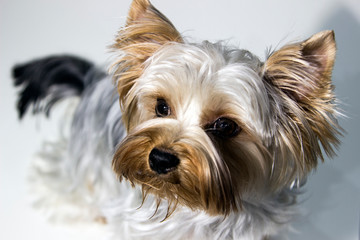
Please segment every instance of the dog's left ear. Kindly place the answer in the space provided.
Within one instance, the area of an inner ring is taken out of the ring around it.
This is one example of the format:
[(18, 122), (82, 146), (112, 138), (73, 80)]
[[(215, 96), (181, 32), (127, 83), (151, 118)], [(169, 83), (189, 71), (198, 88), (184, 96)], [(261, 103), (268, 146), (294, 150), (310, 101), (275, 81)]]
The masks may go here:
[(126, 95), (142, 72), (143, 70), (143, 63), (165, 44), (172, 42), (183, 42), (182, 37), (170, 21), (147, 0), (133, 0), (127, 19), (127, 22), (125, 27), (119, 31), (115, 44), (112, 45), (112, 49), (116, 52), (120, 52), (120, 56), (116, 60), (112, 66), (112, 71), (118, 86), (118, 90), (122, 107), (125, 107), (124, 103)]
[(282, 141), (297, 159), (298, 165), (304, 170), (308, 170), (316, 166), (318, 158), (323, 159), (320, 142), (326, 154), (331, 156), (334, 153), (333, 146), (337, 146), (339, 141), (337, 136), (341, 130), (337, 123), (335, 116), (336, 115), (334, 89), (331, 80), (332, 71), (334, 63), (336, 51), (336, 45), (333, 31), (324, 31), (314, 35), (305, 41), (285, 46), (270, 55), (264, 65), (263, 74), (264, 81), (268, 82), (276, 92), (276, 96), (280, 96), (282, 112), (282, 121), (279, 134), (283, 140)]
[(285, 46), (279, 50), (270, 55), (265, 64), (264, 70), (265, 74), (265, 78), (270, 79), (272, 83), (281, 89), (290, 97), (299, 102), (310, 100), (310, 98), (323, 99), (331, 97), (332, 88), (331, 83), (331, 75), (335, 59), (336, 47), (334, 35), (334, 31), (324, 31), (314, 35), (310, 38), (302, 42)]

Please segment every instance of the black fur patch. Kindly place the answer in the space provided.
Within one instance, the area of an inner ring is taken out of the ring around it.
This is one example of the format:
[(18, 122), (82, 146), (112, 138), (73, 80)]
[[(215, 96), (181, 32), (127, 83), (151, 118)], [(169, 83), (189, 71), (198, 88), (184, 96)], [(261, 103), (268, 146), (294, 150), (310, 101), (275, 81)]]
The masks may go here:
[[(20, 86), (22, 89), (19, 95), (17, 106), (20, 120), (23, 117), (30, 105), (33, 105), (33, 114), (43, 111), (48, 115), (53, 104), (64, 97), (69, 96), (80, 95), (89, 83), (86, 79), (86, 76), (89, 71), (95, 68), (93, 64), (81, 58), (70, 56), (52, 56), (36, 60), (20, 65), (15, 66), (13, 70), (14, 86)], [(41, 104), (44, 99), (45, 104)]]

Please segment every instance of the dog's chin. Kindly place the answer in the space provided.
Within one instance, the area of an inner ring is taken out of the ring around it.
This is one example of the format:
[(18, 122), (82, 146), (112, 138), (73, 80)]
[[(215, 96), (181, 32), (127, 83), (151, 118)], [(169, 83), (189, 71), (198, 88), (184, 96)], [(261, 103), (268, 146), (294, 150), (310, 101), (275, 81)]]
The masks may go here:
[[(173, 185), (180, 185), (181, 183), (179, 173), (176, 171), (166, 174), (158, 174), (152, 171), (144, 170), (146, 171), (134, 171), (134, 173), (129, 175), (124, 173), (121, 173), (121, 177), (123, 177), (127, 180), (135, 184), (139, 184), (143, 186), (145, 188), (151, 188), (153, 193), (157, 195), (158, 195), (163, 192), (165, 188), (175, 188), (170, 186)], [(158, 191), (160, 192), (157, 194), (155, 193)]]

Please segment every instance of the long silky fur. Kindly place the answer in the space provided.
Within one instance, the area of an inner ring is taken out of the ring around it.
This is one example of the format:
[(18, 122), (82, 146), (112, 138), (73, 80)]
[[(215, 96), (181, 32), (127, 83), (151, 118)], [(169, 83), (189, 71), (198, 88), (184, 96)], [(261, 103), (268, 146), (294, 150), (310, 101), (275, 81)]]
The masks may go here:
[[(333, 155), (341, 130), (336, 121), (337, 113), (331, 80), (331, 73), (336, 48), (333, 32), (322, 32), (305, 41), (285, 46), (269, 55), (265, 62), (249, 52), (220, 43), (187, 43), (167, 18), (146, 0), (134, 0), (125, 27), (119, 31), (112, 48), (116, 56), (110, 70), (111, 75), (105, 75), (90, 63), (77, 58), (50, 58), (57, 64), (48, 66), (45, 59), (36, 62), (37, 71), (15, 71), (15, 83), (25, 89), (20, 95), (21, 106), (19, 110), (22, 117), (30, 105), (35, 104), (36, 114), (43, 104), (48, 112), (57, 100), (76, 95), (79, 99), (70, 124), (70, 134), (57, 142), (47, 144), (33, 164), (31, 176), (33, 192), (37, 197), (37, 205), (46, 211), (50, 218), (106, 222), (113, 232), (111, 239), (261, 239), (278, 234), (289, 227), (289, 223), (297, 214), (297, 198), (309, 172), (316, 167), (318, 159), (324, 160), (323, 153)], [(170, 150), (181, 160), (175, 171), (160, 176), (150, 169), (148, 161), (149, 151), (158, 146)], [(222, 140), (205, 128), (220, 117), (230, 118), (239, 126), (238, 134)], [(154, 113), (158, 98), (166, 100), (172, 112), (168, 117), (160, 118)], [(30, 93), (38, 85), (42, 91)], [(76, 79), (72, 83), (66, 76)], [(44, 83), (39, 76), (46, 76)]]
[[(282, 191), (265, 201), (243, 201), (242, 213), (230, 212), (227, 217), (221, 216), (210, 216), (202, 211), (172, 204), (165, 199), (160, 201), (151, 194), (145, 194), (147, 199), (143, 199), (143, 195), (138, 187), (133, 188), (126, 182), (119, 183), (116, 177), (111, 170), (111, 155), (116, 151), (116, 146), (126, 134), (121, 122), (121, 113), (118, 104), (118, 97), (109, 77), (99, 79), (84, 89), (73, 118), (71, 129), (71, 136), (59, 142), (47, 145), (33, 164), (33, 170), (31, 176), (33, 193), (37, 196), (36, 203), (47, 215), (50, 219), (72, 221), (97, 221), (105, 219), (113, 232), (113, 239), (142, 239), (154, 236), (158, 239), (182, 239), (186, 238), (201, 239), (217, 238), (236, 239), (260, 238), (263, 234), (269, 235), (275, 233), (276, 229), (284, 227), (295, 213), (293, 202), (298, 190), (295, 188)], [(90, 78), (98, 75), (94, 73), (87, 76)], [(205, 43), (207, 47), (213, 49), (209, 43)], [(251, 227), (256, 223), (257, 228)], [(158, 236), (160, 230), (163, 235)], [(223, 49), (219, 46), (214, 49)], [(205, 54), (201, 49), (201, 55)], [(238, 53), (234, 55), (243, 56)]]

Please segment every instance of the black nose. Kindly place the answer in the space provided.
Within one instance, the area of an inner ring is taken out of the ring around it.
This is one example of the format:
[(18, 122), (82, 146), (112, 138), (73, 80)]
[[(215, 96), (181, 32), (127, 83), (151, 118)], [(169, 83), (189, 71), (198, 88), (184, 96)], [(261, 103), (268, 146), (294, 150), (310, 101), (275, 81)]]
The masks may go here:
[(150, 152), (149, 157), (149, 164), (151, 169), (159, 174), (166, 174), (169, 172), (173, 171), (178, 166), (180, 162), (179, 158), (172, 154), (164, 151), (162, 151), (156, 148), (155, 148)]

